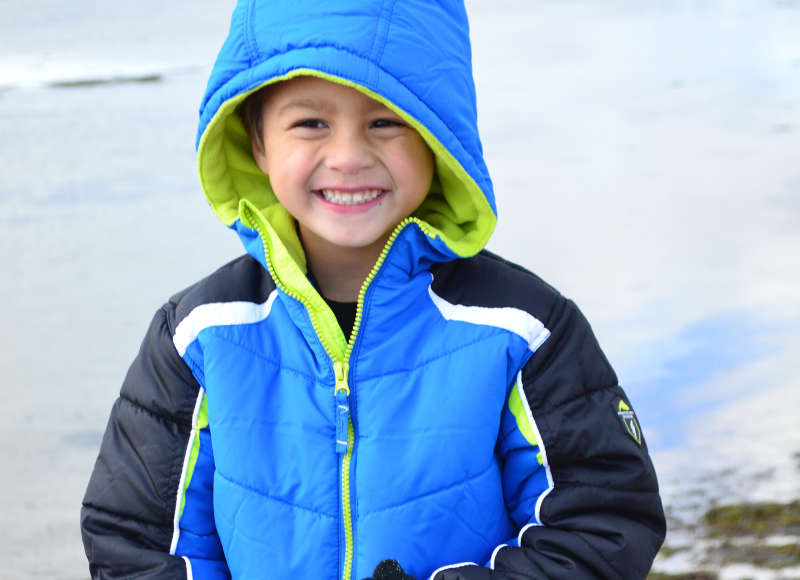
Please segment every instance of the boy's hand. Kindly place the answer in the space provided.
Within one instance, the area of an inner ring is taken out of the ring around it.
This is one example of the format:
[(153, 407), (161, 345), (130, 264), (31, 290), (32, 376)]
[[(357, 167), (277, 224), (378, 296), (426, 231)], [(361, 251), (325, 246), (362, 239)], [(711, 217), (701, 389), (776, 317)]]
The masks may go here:
[(366, 578), (363, 580), (416, 580), (415, 578), (405, 573), (405, 572), (396, 560), (383, 560), (378, 564), (373, 573), (372, 578)]

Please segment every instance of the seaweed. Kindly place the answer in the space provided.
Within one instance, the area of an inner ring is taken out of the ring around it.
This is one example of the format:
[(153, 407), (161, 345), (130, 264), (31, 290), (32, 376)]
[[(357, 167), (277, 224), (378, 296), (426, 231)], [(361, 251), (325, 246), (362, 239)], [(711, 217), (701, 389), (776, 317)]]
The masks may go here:
[(725, 505), (712, 508), (705, 513), (702, 520), (707, 528), (709, 537), (723, 537), (753, 535), (761, 537), (772, 534), (800, 534), (800, 500), (796, 500), (787, 504), (775, 503), (746, 503)]

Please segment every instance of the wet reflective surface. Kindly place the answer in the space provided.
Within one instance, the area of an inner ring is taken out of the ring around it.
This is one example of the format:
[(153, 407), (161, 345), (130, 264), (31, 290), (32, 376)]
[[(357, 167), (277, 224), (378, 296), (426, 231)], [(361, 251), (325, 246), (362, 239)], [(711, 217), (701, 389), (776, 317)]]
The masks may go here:
[[(793, 454), (799, 451), (800, 343), (800, 2), (535, 2), (469, 2), (481, 129), (501, 218), (490, 248), (538, 273), (582, 306), (636, 408), (669, 501), (679, 502), (689, 488), (705, 485), (705, 495), (731, 499), (800, 498), (800, 479)], [(87, 574), (78, 531), (78, 508), (111, 404), (153, 312), (166, 298), (241, 252), (238, 242), (209, 212), (196, 179), (193, 147), (197, 108), (210, 65), (227, 29), (230, 5), (172, 2), (168, 8), (147, 1), (96, 16), (93, 2), (2, 3), (0, 65), (0, 255), (4, 268), (0, 310), (6, 325), (0, 350), (0, 453), (7, 468), (0, 489), (0, 509), (13, 525), (0, 549), (9, 578), (85, 578)]]

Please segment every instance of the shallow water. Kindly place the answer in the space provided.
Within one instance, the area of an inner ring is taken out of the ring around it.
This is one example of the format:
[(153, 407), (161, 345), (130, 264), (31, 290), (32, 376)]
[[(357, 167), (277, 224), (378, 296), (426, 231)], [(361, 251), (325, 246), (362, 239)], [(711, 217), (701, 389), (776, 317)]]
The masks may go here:
[[(540, 274), (582, 306), (637, 409), (667, 491), (680, 495), (680, 482), (700, 478), (707, 470), (734, 467), (746, 483), (725, 493), (751, 498), (800, 496), (792, 452), (800, 450), (800, 429), (795, 425), (800, 393), (800, 272), (800, 19), (800, 2), (542, 2), (499, 0), (489, 3), (470, 1), (481, 130), (502, 218), (490, 247)], [(8, 524), (0, 551), (8, 578), (86, 578), (86, 567), (78, 531), (78, 508), (110, 407), (153, 311), (170, 295), (241, 252), (238, 242), (208, 211), (195, 177), (193, 146), (197, 107), (214, 54), (226, 32), (231, 2), (137, 2), (135, 8), (95, 9), (96, 2), (0, 3), (0, 160), (0, 255), (5, 270), (0, 313), (7, 324), (0, 343), (0, 453), (8, 474), (0, 485), (0, 510)], [(746, 471), (773, 469), (770, 479), (746, 479)]]

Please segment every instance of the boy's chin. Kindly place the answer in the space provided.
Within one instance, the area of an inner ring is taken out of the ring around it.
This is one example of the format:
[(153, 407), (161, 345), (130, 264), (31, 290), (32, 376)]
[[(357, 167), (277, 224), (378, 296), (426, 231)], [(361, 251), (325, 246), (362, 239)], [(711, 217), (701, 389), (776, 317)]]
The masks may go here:
[(316, 232), (300, 225), (298, 229), (303, 243), (307, 249), (322, 250), (344, 256), (348, 254), (361, 254), (367, 252), (380, 251), (385, 245), (396, 226), (393, 226), (386, 231), (370, 234), (362, 230), (358, 231), (334, 232)]

